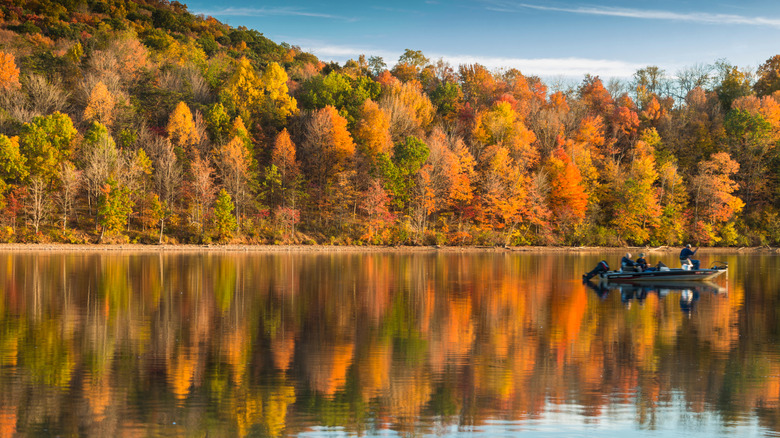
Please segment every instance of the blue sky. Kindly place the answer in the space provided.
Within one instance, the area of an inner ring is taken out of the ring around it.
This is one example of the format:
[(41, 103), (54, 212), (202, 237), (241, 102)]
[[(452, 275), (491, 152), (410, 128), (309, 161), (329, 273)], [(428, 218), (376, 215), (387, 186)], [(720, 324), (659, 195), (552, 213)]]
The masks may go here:
[(658, 1), (628, 0), (577, 1), (505, 0), (449, 1), (443, 0), (382, 2), (289, 0), (260, 2), (248, 0), (234, 0), (229, 3), (196, 0), (187, 2), (190, 12), (212, 16), (231, 25), (256, 29), (275, 42), (286, 42), (313, 53), (322, 60), (342, 63), (361, 54), (383, 57), (387, 65), (393, 65), (406, 48), (420, 50), (433, 61), (442, 58), (454, 65), (477, 62), (492, 69), (517, 68), (527, 75), (581, 77), (587, 73), (607, 78), (629, 76), (639, 68), (654, 64), (672, 75), (682, 68), (724, 59), (743, 68), (755, 68), (769, 58), (780, 53), (780, 0), (713, 1), (697, 0)]

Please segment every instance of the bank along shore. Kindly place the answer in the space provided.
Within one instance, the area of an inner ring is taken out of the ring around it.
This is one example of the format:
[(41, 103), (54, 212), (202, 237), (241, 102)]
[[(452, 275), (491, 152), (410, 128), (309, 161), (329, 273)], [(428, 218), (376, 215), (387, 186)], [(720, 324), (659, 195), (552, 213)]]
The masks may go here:
[[(682, 247), (669, 246), (651, 247), (599, 247), (529, 246), (506, 247), (494, 246), (343, 246), (321, 245), (237, 245), (233, 244), (221, 245), (217, 244), (203, 245), (181, 244), (174, 245), (134, 244), (20, 244), (12, 243), (10, 244), (0, 244), (0, 252), (48, 252), (52, 251), (73, 252), (83, 251), (89, 252), (214, 252), (301, 253), (366, 253), (389, 252), (441, 252), (456, 253), (460, 252), (531, 253), (554, 253), (613, 254), (630, 252), (635, 256), (639, 253), (654, 254), (677, 253)], [(701, 247), (702, 252), (709, 254), (757, 253), (780, 253), (780, 247), (761, 246), (763, 247)]]

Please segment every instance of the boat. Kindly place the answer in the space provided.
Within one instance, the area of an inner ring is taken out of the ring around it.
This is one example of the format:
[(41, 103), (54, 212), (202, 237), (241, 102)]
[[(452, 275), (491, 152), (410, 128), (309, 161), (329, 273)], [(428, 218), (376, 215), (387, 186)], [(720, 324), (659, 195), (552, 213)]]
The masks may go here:
[(728, 268), (727, 263), (721, 262), (717, 262), (709, 268), (690, 269), (686, 268), (671, 268), (663, 267), (657, 270), (636, 271), (620, 270), (601, 272), (598, 275), (601, 281), (616, 282), (648, 282), (671, 281), (703, 281), (713, 279), (727, 272)]

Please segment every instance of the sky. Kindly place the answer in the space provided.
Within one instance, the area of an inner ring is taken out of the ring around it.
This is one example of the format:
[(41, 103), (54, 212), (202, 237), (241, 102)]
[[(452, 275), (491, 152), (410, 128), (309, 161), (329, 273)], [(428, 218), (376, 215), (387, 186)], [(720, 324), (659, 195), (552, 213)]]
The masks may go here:
[(223, 3), (201, 0), (186, 2), (191, 13), (212, 16), (234, 27), (243, 26), (257, 30), (276, 43), (285, 42), (312, 53), (322, 60), (343, 63), (360, 55), (379, 56), (391, 67), (405, 49), (418, 50), (433, 61), (443, 59), (456, 67), (461, 64), (479, 63), (493, 70), (517, 68), (524, 74), (544, 77), (581, 78), (586, 74), (609, 78), (628, 78), (638, 69), (651, 65), (661, 67), (670, 77), (683, 68), (708, 64), (723, 59), (734, 65), (754, 70), (769, 58), (780, 53), (780, 0), (719, 1), (715, 0), (594, 0), (589, 2), (529, 0), (420, 1), (400, 0), (392, 2), (352, 1), (275, 0), (269, 1), (235, 0)]

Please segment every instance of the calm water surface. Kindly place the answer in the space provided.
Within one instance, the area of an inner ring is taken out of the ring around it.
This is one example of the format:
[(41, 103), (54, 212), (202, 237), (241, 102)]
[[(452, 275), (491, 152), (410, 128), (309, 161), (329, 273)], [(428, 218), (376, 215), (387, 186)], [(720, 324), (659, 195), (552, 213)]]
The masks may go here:
[[(694, 287), (688, 285), (636, 288), (582, 283), (581, 275), (603, 257), (615, 265), (620, 254), (430, 253), (246, 253), (0, 252), (0, 436), (454, 436), (647, 436), (780, 435), (780, 257), (768, 254), (709, 256), (702, 250), (703, 266), (722, 259), (730, 263), (728, 278)], [(651, 255), (650, 260), (675, 265), (675, 254)]]

